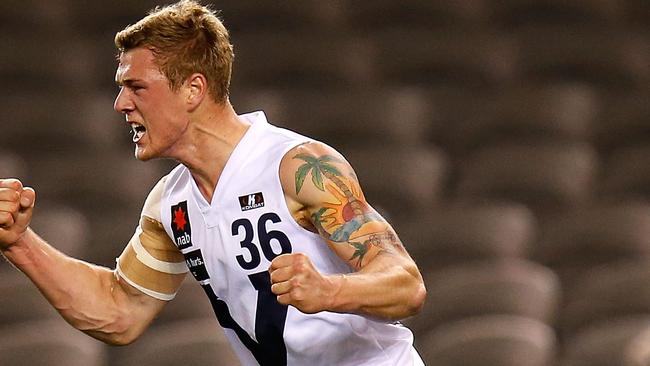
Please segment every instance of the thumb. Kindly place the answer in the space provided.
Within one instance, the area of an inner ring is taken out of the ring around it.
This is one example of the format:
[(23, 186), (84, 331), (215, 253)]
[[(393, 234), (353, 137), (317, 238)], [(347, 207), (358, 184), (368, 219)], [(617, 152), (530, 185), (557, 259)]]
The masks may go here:
[(20, 201), (21, 211), (25, 211), (25, 210), (33, 208), (35, 203), (36, 195), (35, 190), (29, 187), (24, 187), (21, 193)]
[(35, 191), (31, 188), (24, 188), (21, 193), (20, 200), (20, 209), (17, 216), (15, 220), (16, 226), (23, 229), (27, 228), (30, 224), (36, 197)]

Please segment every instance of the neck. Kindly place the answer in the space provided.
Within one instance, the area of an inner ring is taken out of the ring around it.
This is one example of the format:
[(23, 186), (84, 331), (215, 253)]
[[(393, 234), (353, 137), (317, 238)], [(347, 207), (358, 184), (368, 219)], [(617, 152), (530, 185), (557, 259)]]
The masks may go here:
[(239, 118), (230, 103), (227, 102), (223, 104), (214, 105), (196, 113), (197, 118), (193, 119), (187, 135), (186, 141), (181, 152), (177, 155), (177, 159), (189, 169), (199, 189), (209, 203), (212, 199), (215, 188), (221, 174), (231, 154), (248, 129), (249, 123)]

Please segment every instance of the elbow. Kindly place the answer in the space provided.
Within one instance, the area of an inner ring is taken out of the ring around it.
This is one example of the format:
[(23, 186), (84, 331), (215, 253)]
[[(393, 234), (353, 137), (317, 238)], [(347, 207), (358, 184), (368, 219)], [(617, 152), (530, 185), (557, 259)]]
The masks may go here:
[(104, 342), (112, 346), (125, 346), (130, 344), (134, 342), (138, 337), (136, 336), (132, 336), (128, 334), (112, 334), (109, 336), (105, 338), (107, 339), (102, 339)]
[(140, 333), (128, 330), (123, 332), (110, 331), (84, 330), (85, 333), (92, 337), (112, 346), (125, 346), (130, 344), (137, 340), (140, 334)]
[(113, 346), (125, 346), (130, 344), (134, 342), (139, 336), (141, 332), (134, 331), (133, 327), (126, 324), (114, 324), (113, 326), (101, 332), (103, 336), (97, 338), (106, 343)]
[(423, 308), (426, 301), (427, 293), (426, 287), (422, 281), (418, 281), (420, 282), (416, 285), (416, 289), (413, 291), (413, 295), (410, 300), (408, 306), (408, 313), (407, 317), (415, 316), (420, 313)]
[(410, 278), (410, 286), (407, 287), (409, 290), (406, 297), (406, 301), (404, 304), (404, 311), (401, 318), (406, 318), (414, 316), (420, 313), (422, 310), (426, 301), (427, 291), (422, 277), (416, 266), (407, 271), (408, 275)]
[(131, 322), (124, 320), (126, 321), (118, 321), (114, 323), (104, 331), (102, 332), (106, 337), (96, 337), (108, 344), (115, 346), (126, 346), (136, 341), (143, 332), (144, 329)]
[(424, 305), (427, 294), (426, 289), (423, 283), (421, 282), (413, 286), (413, 288), (404, 293), (402, 301), (396, 306), (391, 308), (391, 310), (382, 314), (378, 319), (382, 321), (386, 321), (390, 322), (401, 321), (414, 316), (420, 313)]
[(418, 272), (409, 272), (404, 275), (399, 300), (391, 306), (391, 310), (383, 314), (381, 318), (385, 321), (400, 321), (415, 316), (421, 312), (425, 303), (427, 295), (427, 291), (424, 282)]
[(109, 321), (97, 322), (80, 324), (70, 323), (75, 327), (90, 336), (107, 344), (114, 346), (124, 346), (133, 343), (143, 332), (143, 328), (134, 323), (127, 317), (119, 317)]

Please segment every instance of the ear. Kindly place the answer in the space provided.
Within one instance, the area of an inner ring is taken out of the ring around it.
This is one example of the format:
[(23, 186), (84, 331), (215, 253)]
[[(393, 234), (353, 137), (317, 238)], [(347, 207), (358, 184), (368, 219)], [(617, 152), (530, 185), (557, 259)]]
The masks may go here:
[(207, 80), (203, 74), (199, 73), (194, 73), (187, 78), (186, 83), (187, 92), (186, 95), (186, 99), (188, 106), (191, 110), (195, 109), (204, 99), (208, 93), (208, 87)]

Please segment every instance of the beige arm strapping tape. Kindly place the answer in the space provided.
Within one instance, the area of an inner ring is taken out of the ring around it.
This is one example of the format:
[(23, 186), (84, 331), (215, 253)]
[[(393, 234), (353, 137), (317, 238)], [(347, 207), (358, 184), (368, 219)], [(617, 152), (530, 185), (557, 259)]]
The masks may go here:
[(116, 271), (120, 277), (130, 285), (142, 292), (150, 296), (160, 300), (167, 301), (174, 299), (176, 292), (172, 294), (161, 293), (156, 291), (150, 290), (144, 287), (139, 285), (133, 281), (128, 278), (121, 270), (119, 264), (119, 259), (116, 267)]
[(133, 287), (148, 295), (158, 299), (167, 301), (173, 299), (188, 270), (182, 254), (168, 236), (160, 222), (160, 214), (157, 210), (160, 206), (160, 201), (165, 178), (163, 178), (152, 191), (146, 201), (140, 223), (134, 235), (118, 259), (116, 269), (117, 274)]
[(141, 243), (140, 237), (143, 233), (142, 229), (138, 227), (129, 244), (132, 246), (136, 254), (136, 258), (146, 266), (157, 271), (170, 274), (182, 274), (188, 272), (188, 268), (185, 262), (170, 262), (159, 260), (149, 253)]

